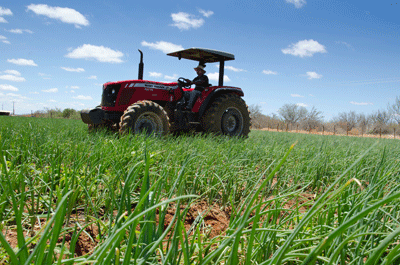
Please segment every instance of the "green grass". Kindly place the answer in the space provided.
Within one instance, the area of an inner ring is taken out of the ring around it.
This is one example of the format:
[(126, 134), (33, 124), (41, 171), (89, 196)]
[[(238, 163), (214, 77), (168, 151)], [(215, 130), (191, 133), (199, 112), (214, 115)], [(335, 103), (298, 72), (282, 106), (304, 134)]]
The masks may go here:
[[(2, 231), (0, 235), (0, 263), (27, 264), (73, 264), (77, 263), (116, 264), (216, 264), (398, 264), (400, 260), (400, 199), (400, 142), (396, 140), (296, 134), (280, 132), (252, 131), (248, 139), (205, 136), (162, 137), (124, 136), (102, 132), (89, 134), (83, 122), (72, 120), (8, 117), (0, 117), (0, 219)], [(213, 238), (208, 237), (201, 216), (197, 219), (192, 234), (186, 231), (183, 222), (189, 208), (201, 200), (231, 212), (229, 227), (223, 235)], [(79, 257), (75, 254), (76, 242), (87, 226), (96, 227), (98, 244), (92, 252)], [(170, 207), (183, 210), (175, 212), (174, 220), (165, 228), (162, 221)], [(16, 231), (18, 244), (14, 250), (6, 241), (7, 231)], [(40, 219), (41, 229), (33, 229)]]

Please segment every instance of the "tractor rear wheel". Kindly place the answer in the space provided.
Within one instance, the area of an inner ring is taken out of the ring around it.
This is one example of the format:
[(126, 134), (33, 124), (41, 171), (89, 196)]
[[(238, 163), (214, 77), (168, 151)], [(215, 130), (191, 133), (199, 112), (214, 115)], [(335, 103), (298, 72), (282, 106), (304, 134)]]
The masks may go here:
[(234, 94), (224, 94), (217, 97), (210, 105), (206, 111), (201, 119), (201, 124), (204, 131), (217, 134), (221, 134), (231, 136), (247, 137), (250, 131), (250, 121), (249, 112), (246, 104), (242, 98)]
[(139, 101), (128, 107), (124, 113), (121, 118), (119, 132), (122, 134), (131, 132), (136, 134), (141, 133), (161, 135), (166, 135), (169, 131), (169, 121), (168, 116), (164, 109), (158, 104), (154, 102), (145, 100), (143, 101)]

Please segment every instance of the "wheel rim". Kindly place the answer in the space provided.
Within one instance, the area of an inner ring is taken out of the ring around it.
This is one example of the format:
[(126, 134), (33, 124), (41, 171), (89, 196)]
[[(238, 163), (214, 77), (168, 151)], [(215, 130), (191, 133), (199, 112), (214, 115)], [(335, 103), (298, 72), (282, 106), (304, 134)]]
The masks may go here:
[(152, 134), (156, 133), (156, 134), (161, 132), (161, 128), (160, 124), (163, 122), (161, 120), (155, 113), (151, 112), (146, 112), (144, 113), (143, 113), (138, 117), (134, 127), (134, 132), (137, 133), (141, 133)]
[(243, 129), (243, 115), (237, 108), (231, 107), (227, 109), (226, 109), (222, 117), (222, 130), (224, 134), (233, 135), (240, 135)]

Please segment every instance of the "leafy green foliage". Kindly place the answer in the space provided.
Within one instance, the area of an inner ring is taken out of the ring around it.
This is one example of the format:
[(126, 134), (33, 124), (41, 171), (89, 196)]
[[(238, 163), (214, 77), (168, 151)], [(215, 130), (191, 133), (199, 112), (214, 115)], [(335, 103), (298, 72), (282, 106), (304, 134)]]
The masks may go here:
[[(257, 264), (365, 264), (390, 264), (399, 259), (400, 221), (400, 144), (398, 140), (343, 137), (255, 131), (246, 139), (207, 136), (149, 137), (144, 135), (124, 136), (102, 132), (88, 134), (86, 125), (77, 120), (12, 117), (0, 117), (0, 263), (27, 264), (38, 261), (42, 264), (73, 264), (77, 263), (116, 264)], [(189, 210), (200, 201), (206, 201), (230, 212), (230, 223), (224, 234), (213, 238), (208, 236), (205, 221), (206, 212), (200, 213), (189, 232), (185, 227), (185, 219)], [(97, 231), (91, 240), (97, 244), (93, 250), (81, 256), (76, 255), (79, 241), (89, 227)], [(15, 232), (17, 244), (12, 247), (9, 243), (9, 231)], [(166, 222), (166, 215), (174, 210), (174, 217)]]

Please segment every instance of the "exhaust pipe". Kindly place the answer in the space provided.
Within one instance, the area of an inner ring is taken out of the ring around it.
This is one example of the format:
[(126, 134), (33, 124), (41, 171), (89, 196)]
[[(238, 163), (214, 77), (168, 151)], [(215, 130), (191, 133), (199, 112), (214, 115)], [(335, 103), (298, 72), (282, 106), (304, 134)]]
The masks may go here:
[(139, 80), (143, 80), (143, 70), (144, 66), (143, 59), (143, 53), (139, 48), (138, 51), (139, 51), (141, 55), (140, 58), (139, 69), (138, 78)]

